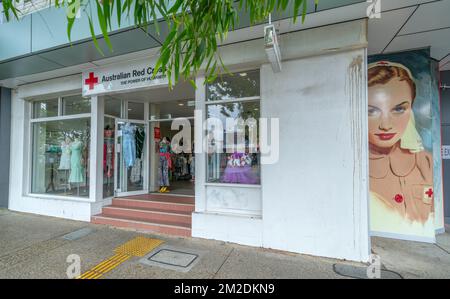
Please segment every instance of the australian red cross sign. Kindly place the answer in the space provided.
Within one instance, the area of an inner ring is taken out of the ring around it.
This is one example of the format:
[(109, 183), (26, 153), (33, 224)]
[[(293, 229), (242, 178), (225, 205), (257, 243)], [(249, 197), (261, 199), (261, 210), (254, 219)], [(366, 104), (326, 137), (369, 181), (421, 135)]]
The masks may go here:
[(91, 96), (142, 88), (147, 88), (161, 86), (167, 86), (168, 82), (167, 77), (160, 72), (153, 76), (154, 72), (154, 68), (157, 59), (156, 56), (139, 60), (135, 60), (104, 66), (87, 71), (82, 74), (82, 88), (83, 96)]

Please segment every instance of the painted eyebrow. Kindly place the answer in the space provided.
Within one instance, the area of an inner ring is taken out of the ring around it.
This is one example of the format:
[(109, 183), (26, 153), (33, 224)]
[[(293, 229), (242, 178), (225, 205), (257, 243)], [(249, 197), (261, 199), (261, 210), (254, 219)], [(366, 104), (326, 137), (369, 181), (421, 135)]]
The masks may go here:
[(396, 105), (394, 108), (405, 105), (405, 104), (409, 104), (409, 102), (407, 101), (405, 101), (401, 103)]

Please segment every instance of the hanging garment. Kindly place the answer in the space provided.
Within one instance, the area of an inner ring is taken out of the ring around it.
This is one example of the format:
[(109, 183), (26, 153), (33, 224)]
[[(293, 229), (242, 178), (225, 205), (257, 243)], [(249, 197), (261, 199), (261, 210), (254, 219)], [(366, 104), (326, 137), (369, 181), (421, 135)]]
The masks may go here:
[(84, 181), (83, 171), (84, 171), (81, 161), (82, 157), (82, 151), (83, 145), (81, 141), (75, 141), (71, 144), (70, 148), (71, 152), (71, 170), (69, 178), (69, 182), (72, 183), (83, 183)]
[(195, 174), (195, 156), (193, 155), (191, 155), (189, 159), (190, 171), (190, 173), (194, 178)]
[(134, 165), (136, 158), (136, 145), (135, 134), (136, 128), (135, 126), (130, 124), (131, 123), (126, 123), (122, 129), (123, 143), (123, 155), (126, 167), (131, 167)]
[(63, 142), (61, 145), (61, 149), (62, 153), (60, 159), (60, 164), (58, 169), (61, 170), (69, 170), (71, 167), (70, 163), (71, 159), (70, 143)]
[(159, 172), (159, 186), (169, 186), (169, 163), (170, 157), (169, 155), (169, 159), (166, 155), (162, 154), (160, 155)]
[(144, 147), (145, 139), (145, 130), (139, 127), (136, 130), (135, 136), (136, 150), (136, 157), (140, 159), (144, 158), (142, 156)]
[(108, 177), (112, 177), (114, 174), (114, 141), (112, 141), (109, 145), (108, 143), (107, 152), (107, 166), (108, 170), (107, 175)]
[(142, 175), (141, 177), (142, 169), (142, 163), (141, 159), (137, 158), (136, 159), (134, 166), (132, 168), (130, 176), (130, 181), (133, 183), (138, 183), (141, 181)]

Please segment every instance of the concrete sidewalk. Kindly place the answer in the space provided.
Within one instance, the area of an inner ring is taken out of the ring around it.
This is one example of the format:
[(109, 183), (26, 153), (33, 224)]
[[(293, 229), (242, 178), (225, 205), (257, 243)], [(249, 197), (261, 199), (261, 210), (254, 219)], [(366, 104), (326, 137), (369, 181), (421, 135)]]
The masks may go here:
[[(139, 258), (131, 258), (103, 276), (102, 278), (231, 278), (240, 279), (251, 278), (255, 279), (270, 278), (347, 278), (334, 272), (334, 264), (343, 264), (361, 267), (365, 265), (303, 255), (249, 247), (217, 241), (172, 237), (154, 234), (145, 234), (86, 223), (12, 212), (0, 209), (0, 278), (67, 278), (66, 272), (69, 264), (66, 260), (69, 255), (75, 254), (81, 257), (81, 273), (85, 272), (114, 254), (115, 248), (138, 236), (164, 240), (166, 245), (202, 252), (198, 261), (188, 273), (142, 264)], [(439, 237), (439, 245), (399, 241), (377, 238), (373, 239), (373, 251), (380, 255), (382, 262), (386, 269), (394, 271), (406, 278), (450, 278), (450, 236), (448, 233)], [(88, 235), (75, 240), (67, 240), (61, 237), (82, 228), (88, 228), (92, 230)]]

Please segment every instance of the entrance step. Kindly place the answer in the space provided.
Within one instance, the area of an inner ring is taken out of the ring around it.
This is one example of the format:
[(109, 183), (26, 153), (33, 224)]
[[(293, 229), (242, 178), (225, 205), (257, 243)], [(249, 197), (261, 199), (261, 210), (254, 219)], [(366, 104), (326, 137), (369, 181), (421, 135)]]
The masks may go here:
[(170, 211), (168, 212), (164, 210), (152, 209), (135, 208), (131, 209), (118, 206), (108, 206), (103, 208), (102, 214), (106, 216), (113, 217), (130, 217), (137, 218), (148, 221), (152, 222), (157, 221), (164, 221), (178, 223), (182, 223), (186, 224), (191, 225), (191, 213), (189, 212)]
[(91, 218), (92, 223), (108, 225), (118, 227), (136, 229), (135, 230), (156, 232), (165, 234), (183, 236), (191, 236), (192, 213), (195, 209), (195, 198), (186, 196), (177, 196), (162, 194), (147, 194), (145, 195), (133, 196), (113, 199), (112, 205), (104, 207), (100, 215), (96, 215)]

